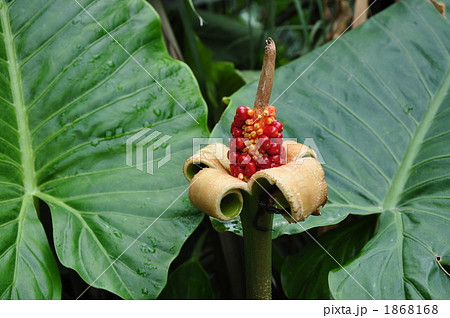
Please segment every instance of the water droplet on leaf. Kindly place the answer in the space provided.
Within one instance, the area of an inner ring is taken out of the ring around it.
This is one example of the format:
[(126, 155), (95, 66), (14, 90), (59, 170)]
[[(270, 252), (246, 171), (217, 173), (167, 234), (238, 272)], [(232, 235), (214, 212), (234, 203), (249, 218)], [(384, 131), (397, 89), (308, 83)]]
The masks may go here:
[(155, 253), (156, 249), (152, 246), (150, 246), (143, 244), (142, 246), (141, 244), (140, 250), (144, 253), (148, 254), (148, 253), (152, 254)]
[(137, 272), (137, 274), (143, 277), (147, 277), (149, 274), (149, 272), (145, 270), (143, 270), (138, 268), (136, 272)]

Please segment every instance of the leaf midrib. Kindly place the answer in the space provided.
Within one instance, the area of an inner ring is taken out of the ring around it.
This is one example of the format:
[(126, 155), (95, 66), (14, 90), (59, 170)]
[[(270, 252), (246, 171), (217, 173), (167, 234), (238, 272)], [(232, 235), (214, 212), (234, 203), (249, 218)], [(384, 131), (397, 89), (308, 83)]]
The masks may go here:
[(447, 70), (446, 76), (444, 78), (440, 87), (432, 97), (425, 113), (415, 133), (410, 142), (403, 158), (393, 178), (382, 207), (386, 210), (396, 208), (401, 198), (405, 186), (410, 175), (411, 169), (427, 133), (428, 132), (437, 113), (450, 87), (450, 70)]
[(10, 77), (10, 84), (13, 100), (13, 104), (15, 108), (19, 138), (19, 148), (21, 152), (21, 162), (23, 177), (23, 185), (27, 193), (32, 194), (37, 193), (34, 164), (34, 158), (31, 138), (28, 121), (28, 117), (24, 100), (21, 75), (16, 53), (16, 50), (14, 42), (14, 36), (12, 32), (8, 13), (9, 9), (4, 0), (1, 0), (0, 16), (2, 27), (5, 45), (8, 64), (8, 69)]

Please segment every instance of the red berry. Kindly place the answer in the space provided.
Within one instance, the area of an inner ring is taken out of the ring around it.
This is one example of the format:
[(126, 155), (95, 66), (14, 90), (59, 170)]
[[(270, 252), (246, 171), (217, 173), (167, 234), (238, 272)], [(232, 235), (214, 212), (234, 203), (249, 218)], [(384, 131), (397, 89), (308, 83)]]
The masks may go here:
[(237, 137), (241, 136), (243, 132), (243, 130), (235, 127), (233, 127), (232, 126), (231, 131), (232, 136), (236, 138)]
[(275, 119), (272, 124), (273, 126), (277, 128), (278, 132), (282, 132), (283, 128), (283, 127), (282, 123)]
[(236, 149), (240, 150), (244, 148), (245, 148), (244, 139), (243, 137), (237, 137), (235, 140)]
[(237, 152), (232, 152), (228, 151), (228, 159), (230, 160), (230, 164), (235, 164), (237, 163), (237, 159), (239, 155)]
[(280, 144), (272, 143), (270, 146), (270, 147), (267, 151), (268, 154), (271, 155), (278, 155), (280, 154), (280, 150), (281, 148)]
[(236, 138), (230, 138), (229, 143), (229, 149), (232, 151), (236, 151)]
[(278, 131), (276, 127), (272, 126), (266, 126), (264, 129), (264, 134), (270, 138), (274, 138), (278, 136)]
[(245, 181), (258, 171), (270, 168), (277, 167), (286, 162), (286, 153), (282, 145), (282, 139), (283, 124), (276, 119), (275, 114), (275, 107), (271, 106), (267, 107), (263, 113), (264, 119), (254, 121), (255, 112), (249, 107), (241, 106), (236, 109), (233, 123), (231, 125), (231, 133), (234, 138), (230, 139), (229, 145), (230, 149), (227, 156), (230, 161), (230, 172), (233, 176)]
[(251, 156), (248, 154), (241, 154), (238, 158), (238, 163), (242, 166), (244, 166), (248, 164), (251, 160)]
[(257, 161), (257, 165), (258, 167), (263, 169), (270, 168), (271, 162), (269, 158), (270, 157), (264, 156), (263, 157), (258, 159)]
[(247, 177), (251, 177), (256, 171), (256, 166), (254, 161), (252, 161), (248, 163), (245, 168), (244, 173)]
[(245, 123), (245, 122), (240, 120), (237, 116), (234, 116), (234, 120), (232, 124), (232, 128), (233, 127), (241, 128)]
[(244, 121), (251, 118), (251, 117), (248, 113), (248, 112), (250, 109), (249, 107), (241, 106), (237, 108), (236, 112), (236, 116), (242, 121)]
[(274, 155), (269, 157), (272, 163), (280, 164), (280, 155)]
[(270, 138), (265, 135), (261, 135), (258, 140), (257, 145), (259, 148), (260, 149), (265, 151), (266, 150), (270, 147)]
[(244, 173), (244, 169), (236, 165), (232, 171), (233, 176), (238, 177), (238, 176), (240, 173)]

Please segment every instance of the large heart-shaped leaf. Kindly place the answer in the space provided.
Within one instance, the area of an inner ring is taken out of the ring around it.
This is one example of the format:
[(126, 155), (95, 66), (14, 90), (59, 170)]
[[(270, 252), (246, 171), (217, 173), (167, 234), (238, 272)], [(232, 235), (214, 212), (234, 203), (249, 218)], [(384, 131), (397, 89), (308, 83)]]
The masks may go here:
[[(33, 201), (38, 198), (46, 202), (51, 210), (56, 253), (63, 264), (76, 270), (84, 280), (96, 287), (107, 289), (125, 298), (155, 298), (165, 285), (169, 265), (185, 240), (200, 222), (202, 215), (192, 208), (186, 196), (187, 185), (181, 173), (181, 164), (189, 155), (193, 137), (206, 136), (206, 108), (192, 74), (185, 65), (170, 58), (162, 42), (159, 19), (151, 7), (143, 0), (62, 0), (10, 1), (0, 0), (0, 108), (0, 298), (59, 298), (61, 293), (59, 274)], [(143, 137), (136, 140), (150, 156), (143, 156), (143, 171), (127, 165), (126, 140), (139, 132), (151, 143), (150, 139), (160, 133), (153, 145), (144, 145)]]
[[(273, 102), (285, 127), (285, 136), (298, 138), (300, 142), (312, 137), (326, 163), (324, 167), (329, 188), (329, 202), (322, 211), (323, 216), (311, 216), (301, 224), (288, 224), (280, 217), (275, 217), (274, 236), (300, 232), (311, 227), (336, 223), (350, 213), (359, 214), (382, 213), (377, 234), (346, 270), (365, 287), (367, 294), (342, 270), (330, 275), (330, 287), (335, 298), (450, 298), (450, 280), (440, 268), (435, 260), (436, 256), (444, 258), (449, 256), (448, 234), (450, 229), (450, 177), (448, 167), (450, 163), (449, 122), (450, 88), (450, 22), (437, 11), (429, 1), (407, 0), (398, 3), (370, 19), (361, 26), (338, 39), (325, 53), (327, 47), (323, 47), (279, 69), (275, 75)], [(214, 137), (226, 137), (236, 106), (252, 104), (256, 90), (256, 82), (245, 87), (232, 96), (232, 103), (213, 132)], [(220, 228), (240, 232), (240, 223), (236, 222), (214, 224)]]

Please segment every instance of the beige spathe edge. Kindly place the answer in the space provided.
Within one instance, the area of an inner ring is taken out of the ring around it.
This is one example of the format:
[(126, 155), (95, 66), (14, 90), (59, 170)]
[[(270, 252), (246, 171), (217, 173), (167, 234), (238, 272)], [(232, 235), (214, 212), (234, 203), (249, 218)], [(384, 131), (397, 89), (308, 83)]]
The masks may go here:
[[(317, 160), (315, 152), (305, 145), (291, 141), (286, 141), (282, 144), (286, 150), (286, 165), (274, 168), (262, 170), (254, 174), (248, 183), (229, 175), (230, 162), (227, 158), (228, 147), (218, 143), (209, 145), (201, 149), (185, 162), (183, 169), (186, 179), (192, 183), (189, 189), (189, 197), (193, 205), (210, 216), (225, 221), (233, 219), (241, 212), (243, 205), (243, 196), (241, 191), (245, 191), (251, 194), (253, 188), (259, 179), (265, 178), (271, 185), (275, 185), (282, 193), (290, 206), (290, 213), (282, 215), (290, 222), (302, 221), (311, 214), (320, 214), (320, 207), (327, 202), (327, 187), (324, 177), (324, 172), (320, 164)], [(226, 205), (221, 206), (222, 201), (230, 196), (237, 200), (232, 209), (226, 209)], [(201, 170), (202, 166), (208, 167)]]

